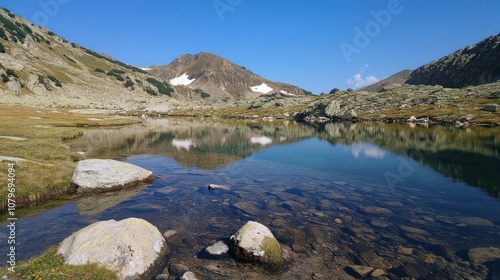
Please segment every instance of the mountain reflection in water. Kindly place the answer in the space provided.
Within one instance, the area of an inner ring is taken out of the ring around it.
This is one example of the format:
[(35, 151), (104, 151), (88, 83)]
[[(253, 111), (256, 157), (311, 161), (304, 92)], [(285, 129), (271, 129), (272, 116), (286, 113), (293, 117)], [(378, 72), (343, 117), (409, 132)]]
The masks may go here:
[(491, 195), (500, 197), (500, 182), (495, 178), (500, 167), (500, 128), (471, 127), (464, 129), (458, 129), (450, 126), (414, 127), (404, 124), (362, 123), (345, 123), (307, 124), (291, 122), (254, 122), (205, 119), (149, 119), (143, 124), (114, 129), (87, 130), (82, 137), (68, 143), (74, 152), (85, 152), (87, 158), (123, 158), (133, 155), (149, 154), (154, 155), (161, 155), (172, 158), (185, 167), (198, 167), (204, 169), (214, 169), (234, 163), (270, 146), (295, 143), (308, 138), (317, 138), (327, 141), (333, 145), (350, 145), (355, 157), (361, 153), (366, 157), (381, 158), (389, 151), (412, 159), (425, 166), (429, 167), (450, 178), (485, 190)]

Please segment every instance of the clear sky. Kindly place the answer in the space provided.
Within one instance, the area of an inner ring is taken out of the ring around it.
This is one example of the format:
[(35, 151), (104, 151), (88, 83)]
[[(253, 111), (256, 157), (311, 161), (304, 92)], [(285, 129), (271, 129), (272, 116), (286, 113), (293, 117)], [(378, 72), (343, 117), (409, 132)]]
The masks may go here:
[(268, 79), (294, 84), (315, 93), (328, 92), (335, 87), (343, 89), (360, 87), (369, 82), (384, 78), (404, 69), (413, 69), (500, 32), (500, 1), (494, 0), (289, 0), (162, 0), (135, 1), (127, 0), (116, 1), (94, 0), (48, 0), (26, 1), (0, 0), (0, 5), (31, 21), (44, 26), (66, 39), (96, 51), (110, 55), (119, 60), (138, 66), (163, 65), (169, 63), (182, 54), (193, 54), (204, 51), (211, 52), (228, 59)]

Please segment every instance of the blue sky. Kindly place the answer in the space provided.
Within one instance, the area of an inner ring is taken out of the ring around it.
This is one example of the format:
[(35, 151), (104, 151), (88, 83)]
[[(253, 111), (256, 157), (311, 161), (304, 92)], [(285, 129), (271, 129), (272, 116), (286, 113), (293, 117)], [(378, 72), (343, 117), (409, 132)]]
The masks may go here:
[(500, 33), (500, 0), (468, 0), (441, 1), (421, 0), (294, 0), (283, 1), (273, 0), (152, 0), (146, 1), (58, 0), (14, 1), (0, 0), (0, 5), (38, 24), (45, 26), (66, 39), (99, 52), (105, 53), (127, 63), (139, 66), (162, 65), (169, 63), (182, 54), (208, 51), (226, 58), (268, 79), (294, 84), (315, 93), (328, 92), (333, 88), (359, 87), (370, 81), (384, 78), (404, 69), (412, 69), (493, 35)]

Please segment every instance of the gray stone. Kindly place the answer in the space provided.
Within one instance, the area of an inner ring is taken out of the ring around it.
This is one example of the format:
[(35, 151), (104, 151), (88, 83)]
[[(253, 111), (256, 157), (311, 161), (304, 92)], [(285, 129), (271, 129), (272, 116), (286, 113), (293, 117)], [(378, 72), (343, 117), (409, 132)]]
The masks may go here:
[(371, 274), (371, 276), (376, 278), (382, 276), (386, 274), (386, 272), (382, 269), (375, 269)]
[(387, 215), (391, 215), (394, 213), (390, 210), (385, 208), (373, 206), (369, 206), (365, 207), (361, 207), (361, 210), (366, 213), (369, 214), (378, 214)]
[(117, 190), (123, 188), (136, 186), (143, 182), (148, 182), (153, 180), (152, 172), (143, 168), (131, 164), (113, 160), (93, 159), (79, 161), (76, 167), (72, 179), (74, 184), (78, 187), (77, 191), (80, 193), (87, 192), (97, 192)]
[(471, 261), (476, 264), (482, 264), (486, 262), (491, 261), (498, 259), (500, 259), (500, 248), (492, 247), (485, 248), (484, 246), (483, 248), (478, 248), (470, 249), (468, 253), (468, 256)]
[(401, 246), (399, 246), (397, 252), (401, 254), (408, 255), (412, 255), (413, 253), (413, 248), (409, 248)]
[(348, 265), (346, 268), (352, 272), (354, 272), (356, 277), (357, 276), (360, 277), (364, 277), (368, 275), (373, 271), (374, 271), (374, 268), (365, 266), (355, 265)]
[(329, 118), (339, 118), (342, 116), (341, 112), (341, 108), (340, 104), (336, 101), (331, 101), (326, 107), (324, 111), (326, 117), (327, 116)]
[(283, 253), (280, 245), (270, 230), (265, 226), (257, 222), (249, 221), (239, 230), (231, 238), (230, 250), (231, 254), (237, 261), (255, 263), (270, 268), (276, 268), (282, 265), (284, 261)]
[(343, 119), (348, 120), (354, 119), (358, 117), (358, 115), (355, 111), (351, 109), (344, 113), (343, 118)]
[(206, 248), (206, 251), (209, 255), (218, 257), (226, 255), (229, 251), (229, 247), (223, 242), (222, 241), (218, 241), (213, 245)]
[(6, 83), (8, 89), (15, 92), (16, 93), (20, 92), (21, 88), (22, 88), (20, 82), (17, 80), (11, 80)]
[(168, 271), (171, 275), (179, 277), (183, 275), (190, 270), (186, 265), (180, 264), (171, 264)]
[(498, 105), (494, 104), (489, 104), (491, 105), (486, 105), (482, 110), (490, 112), (496, 112), (498, 109)]
[(230, 186), (224, 185), (211, 184), (208, 186), (208, 190), (230, 190), (231, 188)]
[(180, 278), (180, 280), (198, 280), (198, 279), (194, 273), (190, 271), (189, 271), (185, 273)]
[(144, 220), (135, 218), (130, 218), (118, 222), (114, 220), (104, 221), (98, 222), (88, 226), (76, 232), (64, 240), (59, 247), (57, 253), (63, 256), (65, 263), (71, 265), (83, 265), (88, 263), (92, 263), (100, 265), (116, 271), (120, 279), (149, 279), (155, 277), (161, 270), (169, 250), (166, 242), (161, 234), (156, 227)]
[(169, 280), (169, 276), (171, 275), (168, 274), (160, 274), (156, 276), (155, 279), (156, 280)]
[(466, 226), (488, 227), (492, 227), (495, 225), (490, 221), (482, 218), (476, 217), (463, 217), (457, 219), (457, 222)]
[(260, 211), (260, 209), (256, 207), (256, 206), (249, 202), (237, 202), (233, 204), (233, 206), (249, 214), (253, 215), (257, 215)]
[(178, 246), (182, 244), (182, 239), (179, 233), (175, 230), (169, 230), (164, 233), (163, 234), (164, 237), (168, 242)]

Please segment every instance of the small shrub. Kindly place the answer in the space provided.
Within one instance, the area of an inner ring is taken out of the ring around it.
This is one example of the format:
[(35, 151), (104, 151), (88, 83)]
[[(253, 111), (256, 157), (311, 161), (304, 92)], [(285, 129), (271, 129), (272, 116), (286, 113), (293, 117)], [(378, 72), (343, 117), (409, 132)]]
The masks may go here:
[(96, 72), (102, 73), (106, 73), (106, 71), (100, 68), (96, 68), (95, 71)]
[(210, 97), (211, 95), (207, 93), (200, 89), (195, 89), (195, 93), (196, 92), (201, 95), (201, 97), (205, 99)]
[(144, 90), (149, 94), (155, 96), (158, 94), (156, 91), (149, 87), (146, 87)]
[(0, 53), (5, 53), (6, 51), (4, 46), (1, 42), (0, 44)]
[(126, 81), (124, 85), (125, 87), (129, 88), (129, 87), (133, 89), (133, 88), (135, 84), (131, 81), (129, 77), (126, 77)]
[(46, 33), (50, 36), (54, 36), (56, 34), (54, 32), (50, 31), (49, 31)]
[(45, 86), (45, 78), (43, 76), (39, 75), (38, 76), (38, 81), (40, 84), (44, 84)]
[(8, 38), (6, 34), (4, 29), (0, 27), (0, 38), (1, 38), (8, 41)]
[(10, 69), (6, 69), (6, 71), (7, 75), (12, 76), (16, 78), (18, 78), (20, 77), (16, 74), (14, 70)]
[(53, 82), (57, 87), (62, 87), (62, 83), (56, 78), (53, 76), (50, 75), (46, 77)]
[(174, 89), (168, 83), (164, 82), (163, 83), (159, 81), (154, 78), (149, 77), (148, 79), (147, 77), (147, 81), (156, 87), (157, 87), (158, 91), (160, 94), (164, 94), (170, 96), (174, 91)]
[(115, 75), (116, 80), (121, 81), (121, 82), (126, 80), (122, 77), (123, 76), (116, 74), (118, 75)]
[(112, 69), (107, 73), (125, 74), (126, 73), (125, 71), (118, 69)]
[(2, 80), (3, 83), (7, 83), (10, 79), (9, 79), (8, 75), (7, 75), (4, 73), (1, 74)]
[(77, 62), (65, 54), (63, 54), (64, 57), (70, 61), (76, 64)]

